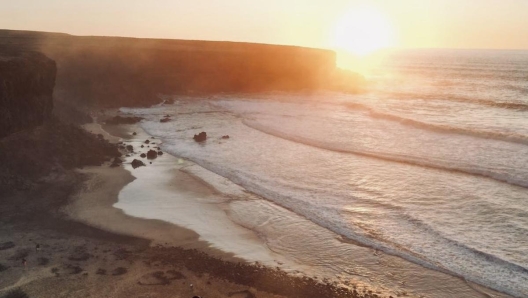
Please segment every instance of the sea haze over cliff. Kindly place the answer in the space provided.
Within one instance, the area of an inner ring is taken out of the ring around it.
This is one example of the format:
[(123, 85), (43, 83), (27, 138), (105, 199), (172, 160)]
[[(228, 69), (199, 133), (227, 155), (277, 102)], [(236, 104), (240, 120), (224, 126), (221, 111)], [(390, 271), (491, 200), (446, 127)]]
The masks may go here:
[(146, 106), (160, 101), (158, 94), (212, 94), (223, 92), (301, 91), (325, 89), (357, 90), (362, 81), (362, 77), (353, 73), (336, 68), (336, 56), (334, 52), (326, 50), (288, 46), (244, 43), (157, 39), (138, 39), (134, 38), (75, 36), (65, 34), (23, 31), (0, 30), (0, 47), (24, 50), (40, 51), (57, 62), (58, 71), (55, 97), (62, 102), (93, 106), (115, 107), (137, 105)]
[[(397, 53), (378, 71), (379, 76), (372, 79), (370, 93), (358, 95), (326, 92), (310, 95), (275, 93), (258, 96), (218, 96), (200, 101), (184, 101), (143, 109), (121, 109), (126, 113), (147, 118), (141, 125), (150, 134), (163, 140), (162, 150), (196, 163), (211, 172), (189, 170), (205, 181), (214, 181), (217, 174), (289, 211), (277, 217), (278, 209), (253, 206), (250, 199), (236, 199), (239, 194), (226, 194), (235, 201), (228, 213), (235, 222), (258, 232), (272, 250), (301, 262), (309, 263), (306, 256), (317, 260), (317, 264), (336, 273), (356, 275), (369, 274), (356, 267), (353, 259), (348, 260), (346, 246), (329, 241), (326, 247), (320, 247), (320, 237), (314, 234), (311, 226), (295, 219), (299, 215), (340, 236), (412, 261), (518, 297), (528, 297), (528, 261), (526, 251), (528, 244), (528, 144), (527, 99), (528, 51), (435, 51), (425, 50)], [(128, 202), (123, 192), (123, 209), (137, 216), (148, 216), (133, 205), (149, 206), (139, 198)], [(265, 228), (277, 221), (294, 223), (295, 233), (306, 236), (298, 240), (281, 227)], [(205, 130), (210, 138), (203, 145), (193, 142), (192, 135)], [(166, 114), (174, 115), (175, 121), (160, 124), (159, 119)], [(398, 276), (398, 270), (388, 266), (386, 271)], [(225, 133), (230, 135), (229, 140), (220, 140)], [(168, 204), (164, 208), (179, 208)]]

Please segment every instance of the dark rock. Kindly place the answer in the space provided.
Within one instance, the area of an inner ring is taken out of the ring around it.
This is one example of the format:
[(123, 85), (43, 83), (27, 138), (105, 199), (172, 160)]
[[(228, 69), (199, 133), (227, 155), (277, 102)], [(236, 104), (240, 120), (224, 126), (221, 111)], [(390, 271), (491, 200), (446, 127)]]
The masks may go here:
[(135, 132), (133, 132), (132, 135), (134, 135), (134, 136), (138, 134)]
[(91, 256), (89, 253), (85, 252), (78, 252), (68, 257), (69, 260), (74, 261), (84, 261), (88, 260)]
[(126, 148), (128, 151), (133, 152), (133, 146), (131, 145), (127, 145)]
[(157, 158), (157, 154), (158, 155), (156, 151), (152, 150), (149, 150), (147, 153), (147, 158), (149, 159), (153, 159)]
[(15, 243), (10, 241), (8, 242), (0, 243), (0, 250), (5, 250), (15, 247)]
[(222, 136), (222, 139), (228, 139), (231, 137), (229, 135), (226, 135)]
[(164, 119), (160, 119), (160, 123), (165, 123), (171, 121), (171, 118), (162, 118)]
[(197, 135), (195, 134), (193, 138), (196, 142), (202, 142), (206, 140), (207, 139), (207, 135), (206, 132), (202, 132)]
[(120, 159), (122, 158), (117, 157), (115, 159), (114, 157), (113, 163), (120, 164), (124, 163), (122, 162), (124, 161)]
[(139, 167), (145, 166), (145, 165), (142, 161), (135, 159), (134, 159), (131, 164), (134, 169), (135, 169)]
[(75, 265), (68, 265), (66, 268), (66, 272), (72, 275), (78, 274), (82, 272), (84, 270), (80, 267)]
[(144, 148), (144, 145), (141, 145), (141, 148)]
[(106, 121), (107, 124), (117, 125), (118, 124), (134, 124), (144, 119), (140, 117), (122, 117), (118, 115), (119, 116), (116, 116), (107, 120)]
[(147, 144), (151, 143), (150, 142), (148, 139), (143, 143)]
[(125, 274), (129, 271), (125, 268), (123, 267), (119, 267), (114, 270), (113, 269), (112, 275), (116, 276)]
[(29, 295), (21, 289), (19, 288), (15, 288), (17, 289), (13, 289), (6, 293), (4, 297), (3, 295), (2, 297), (7, 298), (29, 298)]
[(158, 151), (157, 154), (159, 155), (163, 155), (163, 152), (162, 151)]
[(49, 263), (49, 259), (44, 257), (40, 257), (37, 259), (38, 265), (43, 266), (47, 265)]
[(143, 153), (139, 156), (142, 158), (146, 158), (146, 154), (144, 153)]

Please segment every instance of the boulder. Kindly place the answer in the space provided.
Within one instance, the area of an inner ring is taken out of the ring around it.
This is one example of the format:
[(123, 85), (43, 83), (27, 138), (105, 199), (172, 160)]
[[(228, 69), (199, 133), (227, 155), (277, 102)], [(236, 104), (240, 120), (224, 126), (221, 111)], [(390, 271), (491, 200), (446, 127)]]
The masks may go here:
[(145, 166), (145, 165), (142, 161), (135, 159), (134, 159), (131, 164), (134, 169), (135, 169), (139, 167)]
[(127, 145), (126, 148), (127, 150), (133, 152), (133, 146), (131, 145)]
[(202, 142), (206, 140), (207, 139), (207, 135), (206, 132), (201, 132), (197, 135), (195, 134), (193, 138), (196, 142)]
[(146, 156), (145, 152), (144, 154), (143, 152), (140, 156), (141, 158), (145, 158)]
[(152, 150), (149, 150), (147, 153), (147, 158), (149, 159), (153, 159), (157, 158), (157, 154), (158, 155), (156, 151)]
[(109, 166), (114, 167), (118, 167), (124, 162), (118, 157), (114, 158), (114, 159), (111, 165)]
[(222, 136), (222, 139), (228, 139), (231, 137), (229, 135), (226, 135)]
[(164, 154), (163, 153), (162, 151), (158, 151), (157, 153), (159, 156)]
[(144, 140), (146, 141), (143, 143), (148, 144), (150, 143), (150, 140), (146, 139), (148, 140)]
[(164, 119), (160, 119), (160, 123), (165, 123), (171, 121), (171, 118), (162, 118)]

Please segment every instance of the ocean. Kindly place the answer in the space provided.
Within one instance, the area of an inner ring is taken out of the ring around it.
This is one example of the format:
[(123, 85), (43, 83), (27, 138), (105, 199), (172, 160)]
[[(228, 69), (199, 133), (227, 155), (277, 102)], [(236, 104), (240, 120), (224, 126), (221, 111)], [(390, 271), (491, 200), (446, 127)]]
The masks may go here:
[[(189, 99), (176, 96), (166, 103), (148, 108), (121, 108), (122, 113), (141, 116), (146, 119), (140, 124), (146, 133), (162, 140), (161, 149), (178, 159), (179, 169), (211, 185), (222, 199), (205, 204), (222, 204), (221, 214), (237, 226), (253, 232), (266, 249), (283, 258), (281, 264), (289, 260), (315, 273), (327, 272), (342, 281), (349, 278), (388, 287), (392, 285), (410, 283), (417, 273), (406, 275), (394, 264), (358, 265), (357, 258), (351, 247), (356, 245), (400, 259), (517, 297), (528, 297), (528, 51), (458, 50), (409, 50), (391, 53), (369, 77), (366, 91), (360, 95), (335, 92), (287, 93), (270, 93), (258, 95), (228, 94)], [(157, 218), (193, 228), (193, 218), (183, 219), (179, 200), (168, 199), (163, 203), (164, 217), (147, 210), (154, 195), (135, 197), (138, 187), (132, 183), (121, 192), (117, 207), (134, 216)], [(258, 254), (247, 257), (255, 250), (224, 243), (228, 250), (252, 260), (259, 260)], [(207, 132), (208, 138), (205, 143), (195, 143), (192, 136), (202, 131)], [(375, 272), (384, 275), (387, 270), (396, 276), (391, 285), (390, 276), (374, 278)], [(422, 292), (433, 297), (442, 297), (441, 289)], [(220, 246), (225, 237), (204, 238)], [(166, 114), (173, 119), (165, 124), (158, 121)], [(208, 224), (214, 230), (215, 223), (209, 219)]]

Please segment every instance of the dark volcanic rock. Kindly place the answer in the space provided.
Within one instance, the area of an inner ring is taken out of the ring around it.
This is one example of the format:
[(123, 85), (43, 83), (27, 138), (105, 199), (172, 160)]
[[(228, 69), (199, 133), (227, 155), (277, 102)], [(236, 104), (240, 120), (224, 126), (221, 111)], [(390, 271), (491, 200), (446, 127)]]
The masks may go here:
[(202, 142), (206, 140), (207, 139), (207, 135), (206, 132), (202, 132), (197, 135), (195, 134), (193, 138), (196, 142)]
[(127, 145), (126, 148), (128, 151), (133, 152), (133, 146), (131, 145)]
[(40, 125), (46, 120), (50, 118), (53, 107), (53, 101), (52, 97), (57, 69), (55, 62), (42, 54), (34, 52), (27, 53), (8, 53), (0, 54), (0, 138), (15, 132)]
[(144, 140), (146, 141), (143, 143), (148, 144), (150, 143), (150, 140), (146, 139), (148, 140)]
[(146, 154), (144, 153), (143, 153), (139, 156), (142, 158), (146, 158)]
[(123, 162), (123, 160), (122, 160), (118, 157), (116, 157), (113, 161), (111, 165), (111, 167), (119, 167)]
[(157, 154), (159, 155), (163, 155), (163, 152), (162, 151), (158, 151)]
[(125, 268), (123, 267), (119, 267), (115, 269), (114, 269), (112, 273), (113, 276), (114, 274), (114, 276), (126, 274), (129, 271)]
[(149, 150), (147, 153), (147, 158), (149, 159), (153, 159), (157, 158), (157, 154), (158, 155), (156, 151), (152, 150)]
[(106, 121), (107, 124), (114, 124), (112, 125), (121, 124), (134, 124), (144, 119), (140, 117), (122, 117), (118, 115), (119, 116), (116, 116), (107, 120)]
[(5, 250), (15, 247), (15, 243), (10, 241), (8, 242), (0, 243), (0, 250)]
[(231, 137), (229, 135), (226, 135), (222, 136), (222, 139), (228, 139)]
[(134, 159), (131, 164), (134, 169), (135, 169), (139, 167), (145, 166), (145, 165), (142, 161), (135, 159)]

